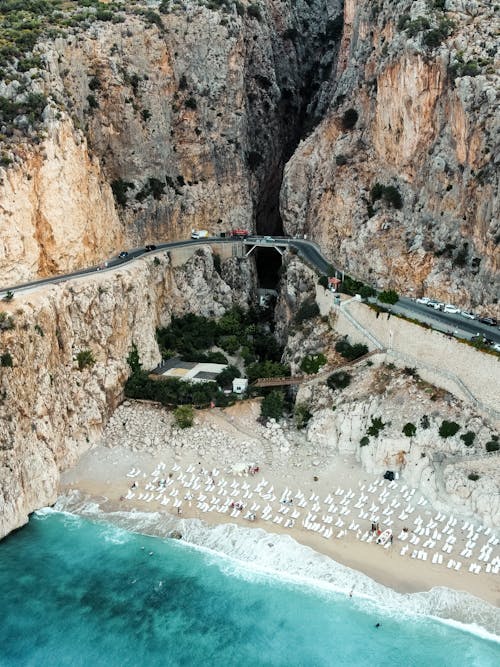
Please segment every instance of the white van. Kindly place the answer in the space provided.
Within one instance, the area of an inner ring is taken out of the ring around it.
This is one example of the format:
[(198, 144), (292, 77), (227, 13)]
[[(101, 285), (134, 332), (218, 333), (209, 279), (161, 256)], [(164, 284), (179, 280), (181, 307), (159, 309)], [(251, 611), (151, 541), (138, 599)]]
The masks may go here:
[(207, 230), (192, 230), (191, 237), (193, 239), (197, 239), (208, 238), (209, 234)]

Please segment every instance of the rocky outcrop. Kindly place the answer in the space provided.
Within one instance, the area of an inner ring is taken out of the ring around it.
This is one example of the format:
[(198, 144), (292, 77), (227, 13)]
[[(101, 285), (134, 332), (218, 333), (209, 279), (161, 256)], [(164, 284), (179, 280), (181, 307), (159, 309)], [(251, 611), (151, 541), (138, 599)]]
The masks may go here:
[(463, 306), (483, 306), (483, 310), (498, 311), (497, 299), (500, 286), (498, 245), (500, 214), (495, 136), (498, 132), (498, 69), (494, 6), (486, 0), (471, 3), (452, 0), (440, 3), (410, 2), (345, 1), (345, 25), (334, 83), (335, 93), (325, 118), (310, 136), (303, 141), (286, 167), (281, 194), (281, 212), (286, 232), (310, 234), (325, 250), (335, 264), (376, 286), (394, 288), (406, 294), (426, 293)]
[[(388, 366), (369, 367), (365, 364), (351, 370), (352, 382), (346, 389), (332, 391), (323, 383), (300, 387), (297, 401), (316, 408), (307, 428), (307, 439), (323, 447), (323, 456), (332, 451), (354, 454), (366, 471), (383, 474), (387, 469), (399, 471), (405, 483), (422, 491), (435, 507), (448, 511), (455, 510), (461, 515), (479, 517), (487, 525), (500, 527), (500, 456), (486, 454), (485, 444), (492, 436), (491, 426), (455, 397), (420, 380)], [(438, 432), (444, 420), (457, 423), (461, 428), (455, 436), (442, 437)], [(413, 435), (404, 435), (403, 428), (407, 423), (416, 427)], [(473, 432), (473, 443), (459, 436)], [(477, 477), (469, 478), (470, 473), (476, 473)], [(377, 429), (377, 419), (381, 420)]]
[[(123, 385), (129, 374), (127, 359), (133, 341), (137, 347), (144, 368), (154, 367), (160, 359), (155, 333), (156, 326), (169, 324), (171, 316), (191, 312), (208, 316), (219, 316), (234, 304), (247, 305), (253, 291), (254, 279), (250, 262), (229, 259), (222, 262), (221, 273), (227, 277), (239, 273), (243, 287), (224, 281), (215, 269), (210, 251), (204, 248), (196, 252), (184, 265), (174, 268), (168, 258), (161, 256), (142, 259), (122, 269), (91, 278), (76, 280), (20, 296), (9, 306), (15, 328), (0, 331), (0, 537), (27, 521), (28, 514), (37, 508), (54, 502), (60, 470), (68, 468), (94, 443), (122, 396)], [(89, 364), (79, 362), (79, 352), (93, 355)], [(238, 272), (232, 265), (238, 262)]]

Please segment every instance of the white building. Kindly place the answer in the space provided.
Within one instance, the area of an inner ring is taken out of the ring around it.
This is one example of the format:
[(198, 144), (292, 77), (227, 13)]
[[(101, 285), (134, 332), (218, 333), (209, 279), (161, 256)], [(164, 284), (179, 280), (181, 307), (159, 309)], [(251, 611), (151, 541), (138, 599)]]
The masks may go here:
[(233, 391), (233, 393), (238, 394), (240, 394), (245, 393), (248, 387), (248, 379), (244, 378), (235, 378), (232, 383)]

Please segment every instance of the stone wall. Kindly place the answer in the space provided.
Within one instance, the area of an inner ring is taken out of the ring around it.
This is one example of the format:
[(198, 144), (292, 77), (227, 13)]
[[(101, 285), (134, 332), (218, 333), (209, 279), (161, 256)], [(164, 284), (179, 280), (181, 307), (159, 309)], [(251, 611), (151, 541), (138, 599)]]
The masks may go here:
[(363, 303), (353, 300), (339, 308), (333, 306), (333, 295), (317, 286), (318, 303), (324, 315), (329, 306), (334, 308), (336, 319), (335, 327), (338, 332), (349, 337), (353, 341), (364, 341), (371, 350), (376, 348), (375, 344), (348, 320), (344, 311), (350, 313), (358, 324), (374, 336), (387, 351), (388, 360), (402, 366), (415, 366), (423, 378), (456, 394), (466, 401), (471, 401), (470, 393), (477, 401), (476, 406), (496, 422), (500, 422), (498, 399), (498, 388), (500, 384), (500, 361), (498, 357), (481, 352), (454, 339), (450, 339), (442, 333), (421, 327), (394, 316), (388, 318), (386, 313), (381, 313), (378, 318), (376, 312)]

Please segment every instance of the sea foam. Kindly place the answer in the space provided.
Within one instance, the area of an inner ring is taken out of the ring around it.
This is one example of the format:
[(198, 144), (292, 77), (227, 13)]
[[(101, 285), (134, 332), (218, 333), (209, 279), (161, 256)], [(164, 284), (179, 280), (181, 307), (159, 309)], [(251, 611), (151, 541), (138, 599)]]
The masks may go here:
[[(72, 490), (68, 495), (59, 498), (52, 511), (65, 512), (112, 525), (126, 531), (166, 538), (175, 530), (183, 535), (178, 548), (192, 547), (202, 551), (224, 572), (247, 580), (258, 579), (268, 576), (277, 577), (293, 586), (313, 587), (323, 595), (345, 595), (352, 592), (354, 602), (370, 611), (390, 617), (426, 616), (486, 639), (500, 643), (500, 610), (486, 602), (467, 593), (443, 587), (436, 587), (427, 592), (403, 594), (376, 582), (369, 577), (299, 543), (288, 535), (271, 534), (259, 528), (246, 528), (229, 523), (210, 525), (198, 519), (180, 519), (165, 513), (134, 511), (103, 511), (95, 499)], [(127, 539), (121, 532), (110, 531), (115, 539)]]

